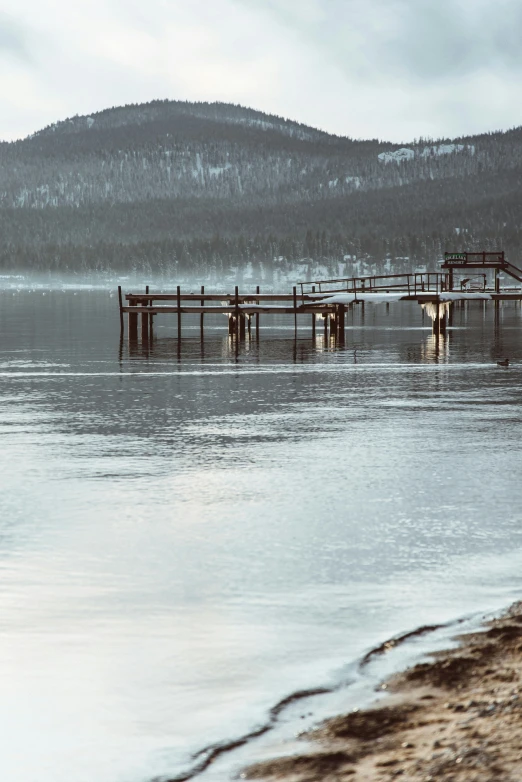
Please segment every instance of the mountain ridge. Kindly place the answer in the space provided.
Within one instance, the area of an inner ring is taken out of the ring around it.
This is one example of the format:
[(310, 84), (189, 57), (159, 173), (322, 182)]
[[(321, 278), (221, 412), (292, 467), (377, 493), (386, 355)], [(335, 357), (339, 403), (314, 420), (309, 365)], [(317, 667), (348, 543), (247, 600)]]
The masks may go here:
[(22, 140), (0, 144), (0, 229), (4, 240), (0, 252), (1, 268), (56, 268), (56, 263), (75, 269), (91, 265), (94, 246), (97, 254), (95, 268), (134, 268), (141, 263), (169, 272), (182, 271), (181, 257), (196, 253), (195, 264), (204, 269), (237, 268), (253, 260), (271, 267), (309, 257), (338, 270), (341, 262), (347, 274), (352, 260), (402, 270), (401, 264), (434, 264), (455, 237), (469, 249), (503, 246), (508, 252), (521, 252), (520, 230), (522, 167), (522, 128), (450, 139), (419, 139), (408, 145), (336, 136), (287, 119), (232, 104), (215, 102), (151, 101), (61, 120)]

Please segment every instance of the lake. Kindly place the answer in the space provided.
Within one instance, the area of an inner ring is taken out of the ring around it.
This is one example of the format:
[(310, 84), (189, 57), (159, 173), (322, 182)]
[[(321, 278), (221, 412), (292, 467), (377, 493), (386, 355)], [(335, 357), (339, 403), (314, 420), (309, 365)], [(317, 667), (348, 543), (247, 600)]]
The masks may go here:
[[(522, 505), (519, 498), (522, 439), (522, 309), (510, 302), (499, 309), (476, 301), (454, 311), (453, 328), (437, 340), (418, 304), (367, 305), (347, 313), (346, 345), (325, 344), (320, 329), (312, 342), (309, 316), (300, 321), (295, 342), (292, 319), (262, 317), (260, 341), (247, 339), (236, 355), (223, 317), (208, 318), (205, 341), (200, 343), (198, 321), (184, 323), (182, 341), (176, 339), (175, 316), (159, 317), (152, 346), (120, 344), (116, 291), (89, 286), (36, 285), (4, 279), (0, 297), (0, 434), (1, 438), (0, 557), (0, 722), (3, 739), (0, 778), (16, 782), (150, 782), (154, 777), (173, 778), (195, 766), (194, 754), (209, 745), (237, 738), (265, 723), (272, 706), (295, 691), (319, 687), (336, 690), (335, 707), (352, 708), (357, 699), (350, 672), (363, 653), (390, 637), (428, 623), (443, 623), (500, 609), (521, 595)], [(204, 779), (224, 779), (259, 750), (251, 741), (242, 751), (209, 768)], [(506, 371), (495, 364), (506, 355), (513, 362)], [(288, 732), (297, 732), (290, 709)]]

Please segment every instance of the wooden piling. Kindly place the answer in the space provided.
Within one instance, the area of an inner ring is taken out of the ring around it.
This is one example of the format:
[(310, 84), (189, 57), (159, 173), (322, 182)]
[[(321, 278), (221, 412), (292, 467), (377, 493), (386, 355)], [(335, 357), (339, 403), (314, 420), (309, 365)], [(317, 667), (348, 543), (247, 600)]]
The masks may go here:
[[(149, 312), (148, 318), (149, 338), (152, 339), (153, 335), (153, 314)], [(147, 305), (147, 306), (151, 307), (152, 305), (152, 299), (150, 299), (146, 301)], [(146, 294), (150, 293), (149, 292), (149, 285), (147, 285), (146, 288)]]
[(234, 309), (235, 315), (235, 336), (237, 341), (239, 338), (239, 299), (238, 286), (235, 286), (235, 299), (234, 303), (235, 311)]
[(177, 317), (177, 336), (179, 340), (181, 337), (181, 290), (179, 284), (177, 287), (177, 310), (178, 308)]
[[(137, 341), (138, 337), (138, 317), (137, 313), (129, 313), (128, 321), (129, 329), (129, 339), (132, 341)], [(136, 299), (129, 299), (129, 306), (134, 307), (136, 306)]]
[(246, 318), (244, 314), (241, 314), (239, 318), (240, 330), (240, 340), (244, 340), (246, 335)]
[(118, 288), (119, 313), (120, 317), (120, 335), (123, 336), (124, 332), (124, 316), (123, 311), (122, 290), (121, 285), (119, 285)]
[(338, 307), (338, 337), (340, 342), (344, 345), (345, 333), (345, 306), (341, 303)]
[[(142, 312), (141, 317), (141, 335), (142, 343), (148, 342), (149, 336), (149, 312)], [(151, 301), (147, 300), (144, 302), (142, 302), (142, 306), (149, 307)], [(146, 285), (145, 292), (147, 295), (149, 292), (149, 287), (150, 286)]]
[[(204, 315), (205, 314), (201, 313), (200, 318), (200, 339), (203, 340), (204, 336)], [(201, 302), (201, 306), (204, 307), (205, 305), (205, 299), (203, 298), (204, 294), (204, 287), (202, 284), (201, 289), (201, 293), (202, 297)]]
[(294, 318), (294, 338), (297, 339), (297, 290), (296, 286), (293, 286), (293, 296)]
[(148, 342), (149, 334), (149, 313), (145, 311), (141, 313), (141, 335), (142, 343)]
[[(259, 311), (256, 315), (256, 339), (259, 340)], [(256, 294), (260, 293), (260, 285), (256, 286)], [(257, 304), (259, 307), (259, 299), (257, 299)]]
[[(316, 313), (312, 313), (312, 338), (315, 342), (316, 332)], [(312, 286), (312, 293), (315, 293), (315, 286)]]

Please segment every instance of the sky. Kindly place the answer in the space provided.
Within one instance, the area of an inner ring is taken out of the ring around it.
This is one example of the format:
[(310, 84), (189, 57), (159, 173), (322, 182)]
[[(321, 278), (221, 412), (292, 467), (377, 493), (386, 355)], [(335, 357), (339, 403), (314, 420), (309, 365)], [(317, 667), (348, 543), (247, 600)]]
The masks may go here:
[(69, 116), (91, 114), (104, 108), (159, 99), (219, 101), (237, 103), (353, 138), (377, 138), (398, 143), (421, 138), (447, 138), (522, 125), (522, 1), (517, 0), (279, 0), (0, 0), (0, 140), (15, 140)]

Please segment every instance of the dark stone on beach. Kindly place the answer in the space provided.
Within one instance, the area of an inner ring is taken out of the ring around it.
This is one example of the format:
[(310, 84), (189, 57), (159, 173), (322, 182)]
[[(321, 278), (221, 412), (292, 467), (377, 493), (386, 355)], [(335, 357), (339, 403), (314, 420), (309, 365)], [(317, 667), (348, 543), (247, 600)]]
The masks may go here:
[(432, 663), (422, 663), (415, 666), (406, 673), (406, 678), (411, 681), (419, 681), (442, 687), (453, 687), (470, 676), (473, 672), (478, 662), (477, 658), (472, 656), (457, 656), (452, 658), (440, 660)]
[[(350, 753), (338, 751), (339, 752), (325, 752), (314, 754), (282, 758), (254, 765), (247, 770), (247, 777), (252, 779), (278, 775), (283, 776), (304, 774), (321, 779), (328, 775), (336, 772), (343, 766), (354, 763), (357, 758)], [(343, 773), (349, 773), (348, 769)]]
[(420, 708), (414, 705), (403, 705), (405, 706), (387, 707), (373, 709), (363, 712), (352, 713), (342, 717), (335, 718), (328, 723), (328, 735), (334, 738), (351, 738), (366, 741), (375, 740), (406, 726), (413, 714)]

